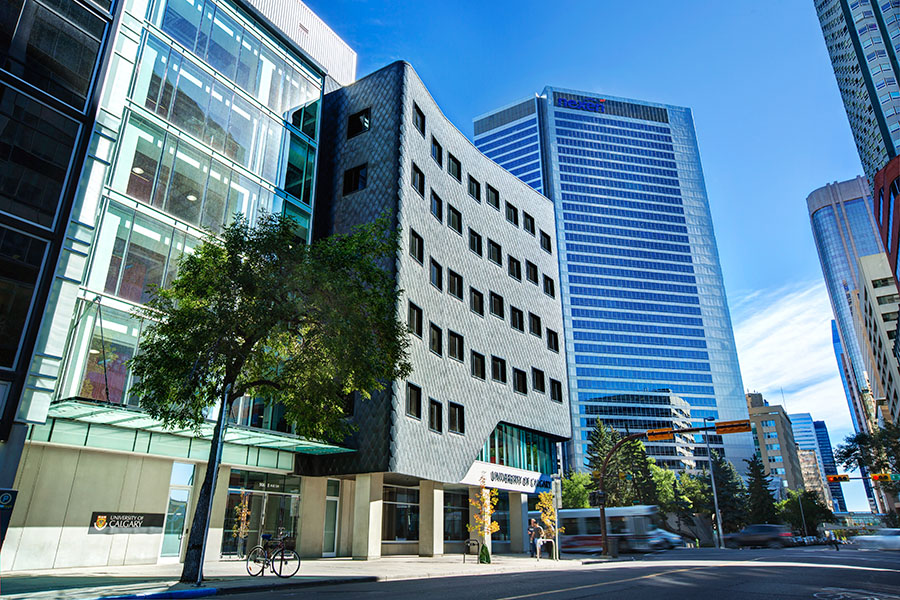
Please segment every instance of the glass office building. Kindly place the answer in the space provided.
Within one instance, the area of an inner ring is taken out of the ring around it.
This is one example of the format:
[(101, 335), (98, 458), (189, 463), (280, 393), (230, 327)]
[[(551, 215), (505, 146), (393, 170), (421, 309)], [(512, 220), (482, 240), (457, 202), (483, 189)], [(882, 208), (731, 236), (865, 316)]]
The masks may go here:
[[(679, 425), (689, 410), (689, 422), (700, 425), (706, 416), (719, 420), (748, 419), (746, 405), (690, 109), (548, 87), (538, 96), (499, 109), (474, 120), (474, 142), (482, 152), (552, 199), (555, 206), (570, 396), (573, 415), (573, 439), (569, 449), (570, 468), (584, 468), (589, 433), (598, 419), (619, 429), (633, 431)], [(646, 449), (658, 462), (674, 469), (704, 468), (707, 453), (701, 435), (691, 439), (649, 443)], [(710, 437), (712, 444), (740, 469), (755, 450), (749, 434)]]
[[(837, 464), (835, 460), (828, 430), (825, 421), (813, 421), (817, 443), (822, 461), (823, 468), (826, 476), (838, 474)], [(846, 503), (840, 483), (828, 483), (831, 493), (834, 512), (847, 512)]]

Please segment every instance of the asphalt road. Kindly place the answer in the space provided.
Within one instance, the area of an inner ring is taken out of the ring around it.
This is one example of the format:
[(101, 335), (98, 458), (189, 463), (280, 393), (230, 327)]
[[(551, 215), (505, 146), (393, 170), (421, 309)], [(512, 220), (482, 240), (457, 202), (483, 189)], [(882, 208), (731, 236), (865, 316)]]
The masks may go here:
[[(837, 551), (815, 547), (778, 550), (678, 550), (647, 556), (631, 561), (575, 566), (572, 570), (375, 582), (267, 592), (265, 599), (290, 600), (380, 598), (422, 600), (459, 600), (488, 598), (498, 600), (555, 600), (601, 598), (639, 600), (700, 600), (704, 599), (743, 600), (813, 599), (824, 600), (900, 600), (900, 553), (844, 549)], [(236, 600), (260, 597), (258, 593), (230, 596)]]

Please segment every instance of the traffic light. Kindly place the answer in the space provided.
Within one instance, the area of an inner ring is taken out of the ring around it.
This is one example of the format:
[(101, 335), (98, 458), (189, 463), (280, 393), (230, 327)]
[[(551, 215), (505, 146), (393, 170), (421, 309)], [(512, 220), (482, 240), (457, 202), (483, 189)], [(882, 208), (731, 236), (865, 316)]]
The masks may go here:
[(723, 421), (715, 423), (716, 434), (720, 435), (725, 434), (747, 432), (751, 431), (750, 420), (736, 420), (734, 421)]
[(871, 474), (871, 481), (891, 481), (891, 474), (887, 473), (879, 473), (877, 474)]
[(849, 475), (843, 474), (838, 474), (836, 475), (827, 475), (826, 478), (829, 483), (840, 482), (845, 482), (849, 481)]
[(648, 430), (646, 433), (648, 441), (659, 441), (674, 440), (674, 430), (667, 428), (657, 429)]

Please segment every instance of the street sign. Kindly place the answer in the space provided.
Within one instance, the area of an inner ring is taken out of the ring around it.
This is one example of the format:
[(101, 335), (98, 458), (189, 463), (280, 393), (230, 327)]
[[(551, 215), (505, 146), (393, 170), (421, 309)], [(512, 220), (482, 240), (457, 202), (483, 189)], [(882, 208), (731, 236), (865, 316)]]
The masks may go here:
[(646, 432), (648, 441), (659, 441), (674, 440), (674, 430), (667, 428), (661, 429), (651, 429)]
[(11, 516), (17, 495), (17, 490), (9, 489), (0, 489), (0, 548), (5, 539)]
[(721, 421), (716, 423), (715, 426), (716, 433), (720, 435), (725, 434), (747, 432), (751, 431), (750, 420), (736, 420), (734, 421)]
[(891, 475), (890, 473), (890, 480), (893, 481), (900, 481), (900, 474), (896, 473), (892, 473)]
[(846, 482), (850, 480), (849, 475), (843, 474), (839, 474), (835, 475), (826, 475), (828, 483), (839, 482)]

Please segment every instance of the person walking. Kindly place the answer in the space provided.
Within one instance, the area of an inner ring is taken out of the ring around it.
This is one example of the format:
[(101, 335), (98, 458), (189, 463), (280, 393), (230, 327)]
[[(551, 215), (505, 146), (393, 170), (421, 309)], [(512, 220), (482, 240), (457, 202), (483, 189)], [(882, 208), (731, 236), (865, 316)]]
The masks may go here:
[(539, 549), (540, 541), (543, 536), (543, 528), (537, 523), (536, 519), (531, 518), (528, 529), (530, 556), (539, 558), (540, 547)]

